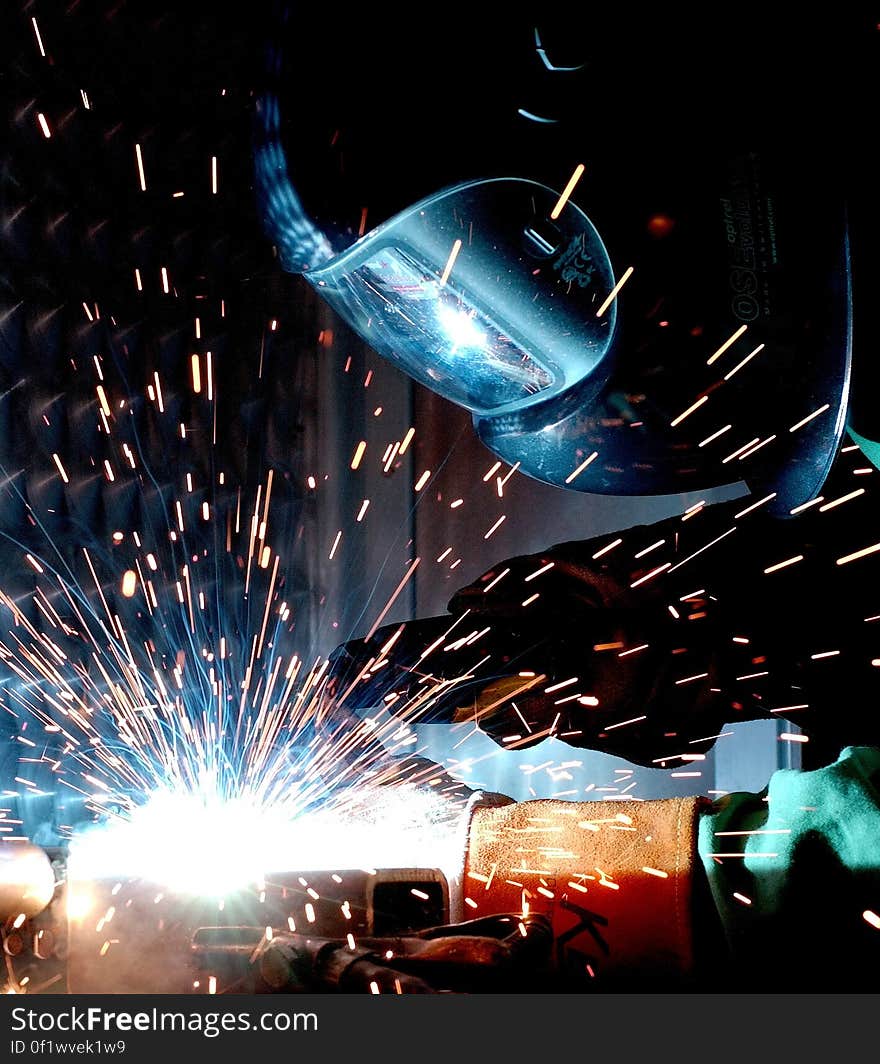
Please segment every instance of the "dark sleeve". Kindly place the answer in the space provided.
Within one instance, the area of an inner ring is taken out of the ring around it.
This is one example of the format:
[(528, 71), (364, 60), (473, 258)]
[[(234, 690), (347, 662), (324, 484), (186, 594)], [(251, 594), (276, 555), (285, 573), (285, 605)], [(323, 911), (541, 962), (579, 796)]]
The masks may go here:
[[(352, 657), (375, 669), (361, 685), (351, 671), (355, 699), (385, 699), (407, 713), (416, 698), (421, 721), (474, 722), (504, 746), (528, 745), (552, 734), (571, 744), (603, 750), (645, 765), (708, 748), (726, 723), (759, 717), (782, 716), (805, 729), (819, 764), (832, 759), (844, 745), (880, 742), (877, 716), (865, 708), (879, 692), (875, 626), (880, 610), (872, 589), (880, 549), (871, 550), (877, 514), (863, 474), (865, 459), (857, 451), (843, 453), (823, 499), (788, 520), (765, 517), (756, 498), (695, 509), (668, 520), (591, 539), (559, 544), (537, 554), (505, 559), (452, 597), (449, 615), (382, 629)], [(858, 697), (840, 698), (841, 691), (859, 692)]]

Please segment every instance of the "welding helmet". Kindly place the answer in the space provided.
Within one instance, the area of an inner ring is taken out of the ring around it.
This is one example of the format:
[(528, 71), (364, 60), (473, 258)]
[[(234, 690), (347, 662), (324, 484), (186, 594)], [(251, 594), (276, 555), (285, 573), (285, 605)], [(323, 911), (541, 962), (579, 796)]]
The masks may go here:
[[(852, 291), (845, 181), (837, 152), (805, 152), (806, 134), (836, 113), (833, 45), (808, 26), (733, 30), (716, 15), (688, 25), (687, 43), (667, 13), (637, 27), (586, 22), (543, 28), (528, 14), (482, 30), (476, 23), (415, 35), (409, 22), (339, 28), (315, 60), (316, 27), (283, 14), (272, 29), (267, 90), (259, 98), (256, 179), (263, 220), (285, 268), (302, 275), (364, 341), (417, 381), (471, 412), (477, 435), (496, 456), (541, 481), (578, 491), (625, 496), (679, 493), (743, 482), (781, 516), (814, 497), (823, 485), (846, 424), (851, 359)], [(308, 175), (323, 152), (308, 144), (311, 123), (323, 121), (324, 153), (336, 161), (310, 188), (323, 222), (313, 220)], [(724, 63), (741, 54), (751, 54), (763, 78), (729, 79)], [(347, 233), (343, 201), (360, 195), (360, 211), (349, 207)], [(367, 230), (376, 202), (383, 222)], [(430, 173), (443, 190), (425, 189)]]

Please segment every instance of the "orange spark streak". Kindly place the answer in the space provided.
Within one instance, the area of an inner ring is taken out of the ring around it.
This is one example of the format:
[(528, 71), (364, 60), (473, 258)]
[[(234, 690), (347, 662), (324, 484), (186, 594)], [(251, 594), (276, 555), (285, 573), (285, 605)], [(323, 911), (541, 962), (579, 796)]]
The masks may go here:
[(454, 242), (449, 256), (440, 280), (440, 287), (445, 286), (461, 248), (462, 244), (462, 240), (458, 237)]
[(598, 452), (593, 452), (571, 473), (566, 477), (565, 482), (567, 484), (573, 482), (598, 456)]
[(349, 467), (353, 470), (357, 470), (359, 467), (367, 446), (367, 442), (362, 440), (358, 443)]
[(859, 488), (843, 496), (824, 504), (819, 508), (819, 512), (823, 512), (832, 509), (865, 493), (865, 488)]
[(675, 427), (691, 414), (708, 401), (709, 395), (703, 395), (684, 411), (671, 421), (671, 426)]
[(600, 557), (609, 552), (623, 542), (622, 538), (618, 538), (606, 545), (592, 555), (592, 559), (596, 560)]
[(712, 365), (747, 329), (747, 325), (742, 325), (714, 352), (707, 361), (707, 365)]
[(52, 457), (65, 484), (69, 483), (69, 478), (63, 466), (60, 458), (57, 453), (53, 453)]
[(763, 569), (765, 574), (769, 574), (792, 565), (804, 559), (804, 555), (798, 555)]
[(585, 170), (585, 165), (580, 162), (576, 167), (565, 188), (556, 203), (550, 214), (551, 220), (556, 220), (560, 215), (564, 207)]
[(596, 313), (596, 317), (602, 317), (605, 312), (617, 296), (620, 291), (633, 272), (633, 267), (629, 266), (619, 280), (612, 289), (608, 296)]
[(837, 565), (842, 565), (880, 551), (880, 543), (879, 543), (840, 558), (836, 562)]
[(726, 381), (730, 379), (766, 346), (762, 343), (752, 350), (744, 359), (725, 375), (723, 379)]
[(789, 432), (792, 433), (804, 426), (812, 420), (826, 411), (830, 408), (830, 404), (827, 403), (822, 406), (789, 428)]
[(135, 147), (136, 158), (140, 184), (141, 191), (146, 191), (146, 182), (142, 154), (140, 144), (136, 144)]
[(367, 634), (365, 640), (369, 641), (382, 622), (406, 584), (412, 576), (420, 562), (420, 558), (416, 557), (407, 570), (397, 587)]

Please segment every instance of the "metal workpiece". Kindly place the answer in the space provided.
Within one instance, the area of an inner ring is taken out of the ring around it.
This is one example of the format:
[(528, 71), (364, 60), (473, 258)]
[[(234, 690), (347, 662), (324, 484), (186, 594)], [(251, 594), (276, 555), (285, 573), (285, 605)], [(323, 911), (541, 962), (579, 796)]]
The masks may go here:
[(10, 841), (0, 843), (0, 921), (14, 920), (22, 914), (27, 919), (43, 911), (51, 902), (55, 889), (55, 876), (50, 859), (43, 849), (24, 841)]

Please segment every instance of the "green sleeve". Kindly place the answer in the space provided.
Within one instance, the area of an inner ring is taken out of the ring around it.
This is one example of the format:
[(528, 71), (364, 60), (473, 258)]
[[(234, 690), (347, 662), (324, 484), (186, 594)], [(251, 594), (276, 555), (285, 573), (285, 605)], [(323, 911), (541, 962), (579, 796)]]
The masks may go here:
[(880, 989), (880, 748), (847, 747), (835, 763), (814, 771), (780, 770), (772, 775), (766, 790), (758, 794), (732, 793), (716, 801), (700, 819), (698, 847), (726, 937), (733, 967), (754, 988), (756, 978), (775, 989)]

